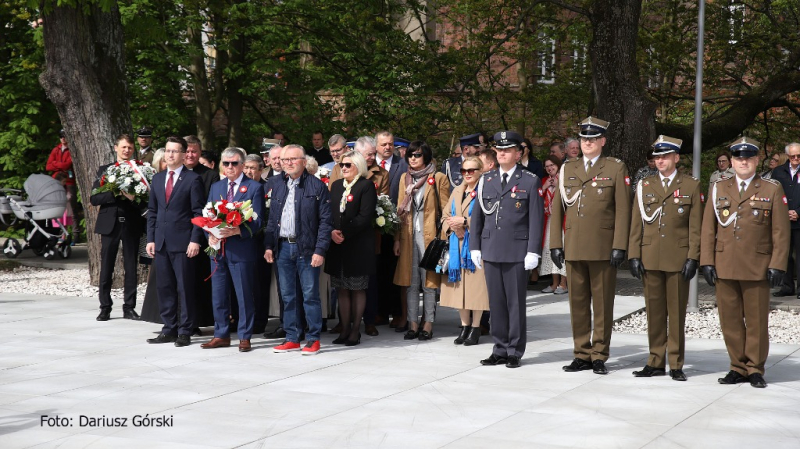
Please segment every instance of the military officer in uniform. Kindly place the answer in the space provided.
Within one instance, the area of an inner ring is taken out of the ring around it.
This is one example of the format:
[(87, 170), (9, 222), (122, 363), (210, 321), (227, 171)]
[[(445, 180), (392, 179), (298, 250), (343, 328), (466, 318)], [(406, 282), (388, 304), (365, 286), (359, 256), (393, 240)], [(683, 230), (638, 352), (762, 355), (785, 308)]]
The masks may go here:
[(589, 117), (579, 124), (582, 158), (565, 162), (560, 173), (559, 187), (555, 194), (551, 218), (554, 223), (561, 223), (566, 216), (564, 238), (560, 232), (551, 233), (550, 247), (553, 263), (560, 268), (566, 260), (570, 308), (575, 358), (571, 364), (563, 367), (567, 373), (591, 369), (597, 374), (608, 374), (604, 363), (608, 359), (612, 327), (617, 267), (625, 260), (629, 237), (631, 204), (630, 195), (630, 179), (624, 163), (618, 159), (601, 155), (606, 141), (605, 135), (609, 122), (593, 117)]
[(151, 147), (153, 139), (152, 138), (152, 130), (147, 127), (141, 127), (137, 132), (137, 140), (140, 148), (137, 159), (143, 162), (152, 163), (155, 151)]
[(509, 368), (518, 368), (526, 347), (526, 307), (527, 271), (537, 268), (541, 254), (541, 237), (543, 230), (543, 202), (539, 194), (540, 184), (538, 177), (517, 163), (521, 147), (522, 137), (514, 131), (505, 131), (495, 134), (499, 167), (483, 174), (477, 189), (479, 209), (474, 210), (471, 221), (471, 233), (476, 237), (470, 239), (469, 249), (472, 261), (478, 269), (483, 268), (486, 278), (491, 312), (490, 316), (491, 330), (494, 346), (492, 353), (488, 358), (481, 361), (481, 365), (495, 365), (504, 364)]
[(767, 385), (763, 377), (769, 347), (768, 326), (770, 287), (780, 286), (787, 267), (790, 233), (787, 200), (780, 182), (761, 178), (757, 173), (759, 144), (750, 138), (742, 138), (730, 145), (735, 176), (718, 181), (710, 186), (708, 206), (705, 210), (701, 235), (701, 251), (700, 262), (703, 275), (709, 285), (715, 286), (721, 328), (731, 363), (728, 375), (717, 380), (722, 384), (735, 384), (749, 381), (752, 387), (763, 388)]
[(482, 145), (480, 141), (480, 133), (476, 133), (470, 135), (464, 136), (459, 139), (459, 144), (461, 148), (461, 155), (447, 159), (443, 163), (440, 171), (446, 174), (450, 183), (450, 192), (464, 181), (460, 171), (463, 160), (470, 156), (477, 156), (477, 153), (482, 149)]
[(684, 328), (689, 289), (689, 280), (696, 274), (700, 255), (700, 239), (701, 219), (703, 214), (699, 180), (679, 173), (676, 168), (682, 141), (661, 135), (654, 144), (652, 153), (658, 173), (642, 179), (636, 188), (632, 216), (628, 252), (630, 269), (633, 276), (644, 281), (644, 285), (650, 355), (646, 365), (642, 370), (632, 372), (635, 377), (648, 377), (665, 375), (666, 355), (668, 350), (671, 379), (685, 382), (686, 377), (682, 369), (684, 361), (685, 337)]

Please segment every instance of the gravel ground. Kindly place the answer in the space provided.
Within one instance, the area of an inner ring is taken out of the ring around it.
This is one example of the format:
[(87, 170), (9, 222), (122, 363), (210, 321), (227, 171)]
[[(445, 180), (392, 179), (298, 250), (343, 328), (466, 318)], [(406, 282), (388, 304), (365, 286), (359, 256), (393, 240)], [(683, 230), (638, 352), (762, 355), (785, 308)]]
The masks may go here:
[[(800, 314), (795, 312), (779, 310), (772, 310), (769, 317), (769, 330), (770, 342), (777, 343), (800, 344)], [(687, 313), (685, 330), (687, 336), (712, 339), (722, 339), (717, 308), (713, 306), (701, 306), (700, 311)], [(627, 333), (646, 334), (647, 330), (646, 316), (644, 311), (640, 311), (623, 320), (616, 322), (613, 330), (616, 332)]]
[[(21, 266), (9, 271), (0, 271), (0, 293), (18, 293), (89, 297), (98, 298), (98, 288), (90, 285), (88, 269), (74, 270), (54, 270)], [(137, 304), (141, 304), (144, 299), (147, 283), (141, 283), (137, 289)], [(116, 304), (123, 300), (123, 289), (112, 289), (111, 295)]]

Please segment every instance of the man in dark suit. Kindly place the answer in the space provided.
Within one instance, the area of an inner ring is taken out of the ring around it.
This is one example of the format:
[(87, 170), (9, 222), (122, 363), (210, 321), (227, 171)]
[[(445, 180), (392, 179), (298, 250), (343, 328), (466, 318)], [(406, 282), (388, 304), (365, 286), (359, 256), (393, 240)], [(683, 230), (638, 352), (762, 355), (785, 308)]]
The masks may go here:
[[(125, 270), (123, 318), (137, 320), (139, 316), (136, 311), (137, 268), (139, 240), (143, 230), (141, 212), (132, 195), (126, 193), (116, 196), (109, 191), (90, 195), (90, 203), (94, 206), (100, 206), (94, 232), (101, 235), (101, 263), (99, 286), (100, 313), (97, 317), (98, 321), (109, 321), (112, 307), (111, 290), (113, 273), (120, 242), (123, 246), (123, 265)], [(117, 165), (132, 160), (135, 150), (133, 139), (130, 135), (122, 134), (117, 139), (114, 147), (117, 157)], [(111, 164), (100, 166), (92, 190), (100, 187), (106, 170)]]
[[(788, 204), (788, 210), (791, 229), (791, 244), (788, 257), (789, 265), (780, 290), (772, 295), (779, 297), (794, 295), (796, 291), (794, 278), (796, 274), (800, 280), (800, 261), (792, 265), (792, 252), (796, 253), (795, 260), (800, 253), (800, 220), (797, 219), (800, 212), (800, 175), (800, 143), (790, 143), (784, 149), (789, 158), (786, 164), (777, 167), (773, 170), (772, 178), (780, 183), (783, 188)], [(800, 293), (796, 297), (800, 299)]]
[[(182, 166), (187, 147), (186, 141), (178, 136), (167, 137), (164, 158), (167, 168), (153, 176), (147, 216), (147, 253), (156, 259), (158, 270), (157, 280), (159, 305), (164, 326), (158, 337), (146, 340), (151, 344), (174, 342), (177, 347), (188, 346), (193, 332), (195, 304), (195, 279), (197, 258), (203, 237), (202, 229), (192, 224), (190, 219), (201, 216), (205, 198), (201, 177)], [(177, 316), (179, 300), (181, 316)]]
[(320, 131), (315, 131), (312, 136), (312, 147), (307, 153), (307, 155), (314, 157), (320, 167), (325, 164), (334, 161), (329, 151), (323, 146), (324, 140), (323, 133)]
[[(377, 277), (379, 302), (378, 307), (378, 314), (385, 318), (391, 315), (394, 319), (389, 325), (398, 332), (407, 332), (406, 305), (405, 295), (401, 295), (401, 289), (393, 281), (398, 259), (394, 254), (392, 238), (382, 238), (381, 247), (378, 257)], [(396, 144), (394, 136), (389, 131), (379, 131), (375, 137), (377, 148), (375, 164), (388, 171), (389, 179), (389, 198), (396, 207), (398, 201), (400, 176), (408, 170), (408, 166), (403, 158), (394, 154)]]
[(476, 237), (470, 240), (470, 256), (477, 269), (484, 268), (491, 309), (490, 319), (492, 336), (495, 344), (491, 355), (479, 363), (490, 366), (504, 364), (509, 368), (518, 368), (526, 347), (527, 331), (526, 303), (527, 271), (537, 268), (541, 254), (541, 237), (543, 230), (543, 199), (539, 196), (540, 182), (539, 178), (517, 163), (522, 137), (514, 131), (504, 131), (495, 134), (494, 139), (497, 149), (498, 169), (484, 173), (478, 188), (479, 208), (474, 211), (471, 222), (471, 231)]
[(202, 144), (198, 137), (193, 135), (183, 137), (187, 143), (187, 149), (184, 158), (183, 165), (188, 169), (196, 173), (201, 176), (205, 194), (207, 195), (210, 190), (212, 184), (219, 181), (220, 177), (218, 171), (210, 169), (199, 162), (202, 155)]
[[(250, 339), (252, 335), (254, 323), (254, 294), (257, 262), (261, 254), (259, 245), (253, 239), (262, 224), (264, 201), (264, 190), (261, 184), (243, 175), (245, 152), (242, 148), (230, 147), (221, 152), (221, 160), (226, 178), (212, 185), (208, 198), (209, 203), (224, 199), (237, 202), (251, 200), (255, 218), (251, 222), (223, 228), (220, 232), (220, 238), (224, 240), (224, 251), (220, 251), (212, 261), (215, 268), (212, 277), (212, 299), (215, 320), (214, 339), (200, 346), (205, 349), (230, 346), (230, 289), (234, 288), (239, 307), (238, 330), (240, 352), (247, 352), (251, 350)], [(208, 240), (211, 245), (216, 245), (222, 241), (209, 233)]]

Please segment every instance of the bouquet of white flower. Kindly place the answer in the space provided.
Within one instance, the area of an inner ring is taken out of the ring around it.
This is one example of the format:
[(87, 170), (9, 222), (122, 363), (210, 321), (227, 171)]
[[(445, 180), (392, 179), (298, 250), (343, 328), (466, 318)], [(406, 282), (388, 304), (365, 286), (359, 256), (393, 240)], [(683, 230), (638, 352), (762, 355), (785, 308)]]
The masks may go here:
[(388, 195), (382, 194), (378, 196), (376, 211), (377, 216), (374, 223), (376, 228), (383, 234), (392, 235), (398, 230), (400, 222), (399, 218), (397, 215), (395, 206), (391, 201)]
[(125, 161), (109, 165), (100, 180), (100, 187), (92, 191), (92, 194), (107, 192), (112, 192), (116, 197), (126, 193), (134, 196), (134, 202), (139, 203), (148, 203), (149, 197), (150, 183), (155, 173), (155, 169), (151, 167), (149, 163), (138, 161)]

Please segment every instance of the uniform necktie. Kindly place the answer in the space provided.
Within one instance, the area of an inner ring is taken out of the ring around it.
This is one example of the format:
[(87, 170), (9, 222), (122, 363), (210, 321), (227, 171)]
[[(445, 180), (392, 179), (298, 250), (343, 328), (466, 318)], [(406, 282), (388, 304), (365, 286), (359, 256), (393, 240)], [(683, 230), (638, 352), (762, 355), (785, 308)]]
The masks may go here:
[(501, 187), (503, 189), (505, 189), (506, 185), (507, 185), (508, 173), (504, 173), (502, 176)]
[(382, 160), (380, 164), (383, 169), (385, 170), (386, 168), (386, 160)]
[(669, 191), (668, 190), (669, 182), (669, 178), (664, 178), (663, 180), (663, 184), (665, 192)]
[(228, 202), (232, 202), (234, 198), (234, 187), (236, 183), (234, 181), (230, 181), (229, 184), (229, 188), (227, 194), (227, 200)]
[(588, 173), (592, 166), (592, 162), (593, 161), (589, 160), (586, 165), (586, 172)]
[(740, 192), (739, 190), (740, 198), (741, 198), (744, 196), (746, 183), (743, 180), (740, 184)]
[(169, 171), (169, 175), (168, 180), (166, 185), (165, 194), (166, 202), (168, 203), (173, 190), (174, 184), (174, 171)]

